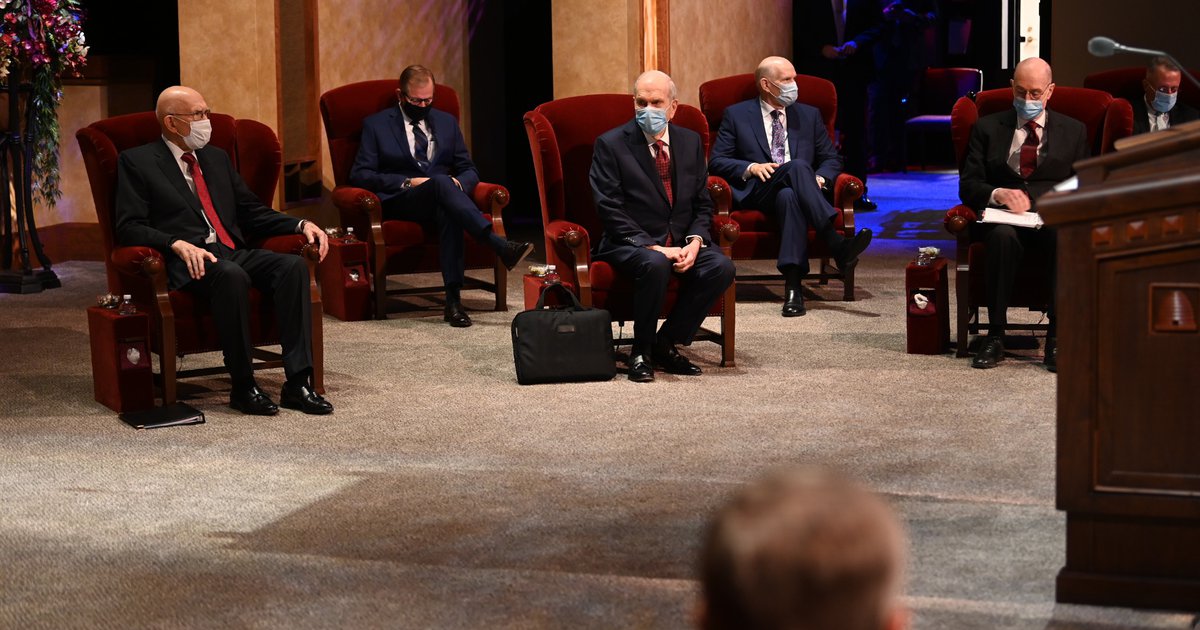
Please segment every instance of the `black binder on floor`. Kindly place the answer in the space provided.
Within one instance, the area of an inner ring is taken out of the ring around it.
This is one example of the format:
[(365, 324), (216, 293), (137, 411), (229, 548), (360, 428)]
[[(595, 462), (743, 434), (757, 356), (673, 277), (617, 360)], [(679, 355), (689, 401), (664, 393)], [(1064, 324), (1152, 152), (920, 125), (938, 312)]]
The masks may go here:
[(205, 422), (204, 413), (185, 403), (177, 402), (170, 405), (158, 407), (143, 411), (121, 413), (118, 418), (135, 429), (147, 429), (196, 424), (201, 424)]

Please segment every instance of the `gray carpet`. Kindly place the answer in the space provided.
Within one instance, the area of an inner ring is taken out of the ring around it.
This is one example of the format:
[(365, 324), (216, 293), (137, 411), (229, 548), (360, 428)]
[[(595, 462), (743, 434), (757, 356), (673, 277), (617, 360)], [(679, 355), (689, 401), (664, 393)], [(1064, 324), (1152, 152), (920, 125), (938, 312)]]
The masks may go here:
[[(56, 266), (65, 287), (30, 296), (0, 295), (0, 388), (0, 628), (125, 627), (686, 628), (695, 595), (694, 558), (702, 523), (724, 496), (769, 465), (814, 461), (842, 468), (890, 496), (908, 523), (913, 545), (909, 594), (916, 628), (1190, 628), (1193, 614), (1055, 605), (1053, 577), (1063, 562), (1064, 518), (1054, 508), (1054, 376), (1040, 366), (1040, 349), (1018, 350), (995, 371), (970, 370), (965, 359), (905, 354), (902, 269), (918, 243), (882, 240), (860, 265), (858, 302), (839, 302), (840, 286), (813, 287), (807, 317), (783, 320), (777, 300), (738, 303), (737, 368), (720, 369), (716, 345), (699, 343), (684, 351), (706, 369), (699, 379), (661, 375), (657, 382), (520, 387), (515, 382), (508, 325), (521, 300), (514, 278), (509, 313), (473, 310), (474, 328), (450, 329), (435, 311), (405, 311), (384, 322), (325, 321), (328, 396), (338, 412), (322, 419), (284, 410), (274, 418), (247, 418), (226, 408), (227, 379), (200, 379), (182, 390), (209, 417), (206, 425), (136, 432), (92, 399), (85, 308), (105, 288), (101, 264), (72, 262)], [(468, 307), (487, 309), (487, 294), (466, 293)], [(277, 395), (282, 375), (266, 374), (260, 383)], [(742, 286), (744, 298), (780, 290)], [(188, 357), (188, 366), (217, 359)]]

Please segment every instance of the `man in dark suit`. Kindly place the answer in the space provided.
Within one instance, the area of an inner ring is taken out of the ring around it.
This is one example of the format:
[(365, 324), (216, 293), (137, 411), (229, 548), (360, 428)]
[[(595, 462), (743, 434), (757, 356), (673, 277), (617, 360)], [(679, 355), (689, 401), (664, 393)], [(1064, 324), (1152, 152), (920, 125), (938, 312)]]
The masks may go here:
[(478, 241), (492, 248), (510, 271), (534, 249), (530, 243), (508, 241), (493, 232), (491, 225), (472, 200), (471, 194), (480, 178), (471, 159), (456, 118), (433, 107), (434, 74), (423, 66), (411, 65), (402, 72), (397, 91), (398, 107), (387, 109), (364, 119), (360, 148), (350, 174), (352, 184), (372, 191), (379, 197), (385, 218), (436, 224), (439, 236), (439, 260), (446, 292), (444, 320), (454, 327), (469, 327), (472, 323), (461, 303), (460, 294), (465, 272), (463, 230)]
[(777, 266), (785, 278), (784, 317), (802, 316), (806, 313), (800, 282), (809, 269), (807, 250), (809, 226), (828, 243), (839, 268), (844, 269), (855, 263), (873, 236), (869, 229), (862, 230), (851, 239), (845, 239), (835, 228), (833, 221), (837, 211), (825, 200), (823, 190), (833, 186), (841, 168), (841, 161), (833, 147), (820, 114), (816, 108), (796, 102), (795, 68), (783, 57), (768, 57), (759, 64), (755, 75), (760, 97), (732, 105), (725, 112), (711, 155), (710, 171), (729, 182), (735, 206), (761, 209), (775, 215), (781, 227), (781, 245)]
[[(873, 47), (881, 35), (883, 27), (882, 10), (877, 0), (797, 0), (793, 7), (794, 57), (801, 73), (825, 78), (835, 84), (838, 97), (837, 129), (842, 134), (841, 147), (845, 160), (845, 171), (866, 183), (868, 166), (867, 143), (867, 119), (868, 87), (874, 76)], [(872, 210), (876, 205), (864, 194), (858, 204), (860, 209)]]
[(198, 91), (179, 86), (166, 89), (158, 98), (156, 110), (163, 139), (120, 153), (116, 207), (116, 236), (121, 245), (154, 247), (165, 255), (170, 288), (191, 292), (209, 302), (232, 383), (230, 406), (247, 414), (274, 415), (279, 408), (258, 386), (253, 376), (249, 327), (249, 288), (255, 286), (274, 296), (287, 381), (281, 390), (281, 405), (312, 414), (332, 413), (333, 406), (311, 388), (312, 358), (308, 267), (301, 257), (252, 248), (247, 243), (268, 236), (301, 233), (318, 246), (322, 259), (327, 251), (327, 236), (316, 224), (274, 211), (263, 204), (236, 172), (228, 155), (221, 149), (207, 146), (211, 131), (208, 106)]
[(1177, 102), (1182, 76), (1181, 70), (1167, 58), (1159, 56), (1152, 58), (1148, 65), (1146, 75), (1143, 81), (1144, 99), (1133, 99), (1134, 123), (1133, 133), (1138, 134), (1161, 130), (1195, 120), (1200, 119), (1200, 111), (1185, 104)]
[[(634, 280), (634, 343), (629, 364), (629, 380), (648, 383), (655, 378), (652, 364), (672, 374), (699, 375), (702, 370), (677, 352), (676, 344), (689, 344), (712, 306), (734, 280), (734, 264), (709, 240), (713, 204), (706, 188), (705, 156), (701, 138), (693, 131), (669, 123), (678, 106), (676, 86), (669, 76), (656, 70), (641, 74), (634, 85), (634, 119), (597, 137), (589, 176), (596, 208), (605, 230), (596, 248), (596, 259), (607, 262)], [(659, 331), (654, 332), (672, 274), (681, 279), (676, 302)]]
[[(1054, 90), (1050, 65), (1038, 58), (1030, 58), (1018, 63), (1011, 82), (1014, 95), (1014, 108), (980, 118), (973, 128), (960, 176), (960, 199), (977, 213), (988, 207), (1003, 207), (1017, 215), (1035, 210), (1035, 199), (1075, 174), (1073, 164), (1090, 155), (1085, 124), (1070, 117), (1044, 109)], [(1009, 225), (977, 222), (971, 225), (972, 239), (986, 243), (986, 304), (988, 311), (988, 335), (972, 362), (974, 368), (992, 368), (1003, 359), (1003, 336), (1010, 294), (1020, 262), (1026, 252), (1040, 251), (1051, 261), (1055, 260), (1056, 237), (1053, 228), (1034, 229)], [(1056, 371), (1056, 355), (1054, 307), (1052, 302), (1049, 314), (1049, 330), (1044, 359), (1048, 369)], [(1053, 292), (1054, 268), (1053, 262), (1047, 280)]]

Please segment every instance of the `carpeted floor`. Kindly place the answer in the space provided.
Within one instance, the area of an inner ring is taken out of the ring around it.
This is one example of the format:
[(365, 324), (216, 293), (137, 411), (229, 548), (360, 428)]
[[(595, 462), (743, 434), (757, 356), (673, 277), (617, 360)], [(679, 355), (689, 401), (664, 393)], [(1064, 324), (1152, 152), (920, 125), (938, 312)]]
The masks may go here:
[[(626, 382), (521, 387), (515, 383), (508, 324), (521, 303), (516, 281), (510, 285), (510, 312), (472, 311), (475, 327), (451, 330), (436, 311), (399, 313), (387, 321), (346, 322), (325, 318), (328, 398), (338, 407), (333, 417), (311, 417), (285, 410), (273, 418), (248, 418), (226, 408), (227, 379), (200, 380), (183, 391), (209, 417), (205, 425), (137, 432), (92, 399), (85, 308), (105, 286), (100, 263), (57, 264), (64, 288), (28, 296), (0, 295), (0, 388), (0, 628), (126, 627), (684, 628), (695, 597), (694, 556), (704, 519), (728, 493), (767, 467), (792, 462), (829, 463), (863, 479), (892, 499), (908, 523), (914, 549), (908, 590), (916, 628), (1190, 628), (1194, 614), (1055, 605), (1052, 581), (1063, 560), (1063, 516), (1054, 509), (1054, 376), (1040, 366), (1040, 349), (1019, 350), (995, 371), (970, 370), (965, 359), (905, 354), (902, 267), (924, 240), (879, 240), (860, 265), (858, 301), (839, 302), (840, 286), (813, 287), (808, 316), (784, 320), (777, 300), (738, 302), (737, 368), (720, 369), (716, 345), (700, 343), (685, 351), (707, 371), (699, 378), (664, 376), (649, 386)], [(906, 219), (893, 212), (859, 218), (890, 238), (942, 238), (918, 208)], [(487, 308), (485, 293), (467, 293), (468, 307)], [(276, 395), (282, 376), (268, 373), (260, 382)], [(743, 298), (780, 291), (744, 286)]]

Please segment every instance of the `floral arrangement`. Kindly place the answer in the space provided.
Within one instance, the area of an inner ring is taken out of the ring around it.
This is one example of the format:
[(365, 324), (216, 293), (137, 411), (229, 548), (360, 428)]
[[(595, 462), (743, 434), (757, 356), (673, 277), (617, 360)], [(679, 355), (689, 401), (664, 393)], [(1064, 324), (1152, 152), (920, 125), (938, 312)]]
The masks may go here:
[[(62, 77), (79, 76), (86, 62), (88, 50), (81, 24), (83, 13), (80, 0), (0, 0), (0, 82), (31, 82), (32, 92), (28, 106), (32, 115), (31, 129), (33, 146), (33, 188), (46, 204), (52, 206), (61, 195), (59, 187), (59, 127), (56, 109), (62, 98)], [(19, 121), (9, 121), (9, 125), (19, 125)]]

